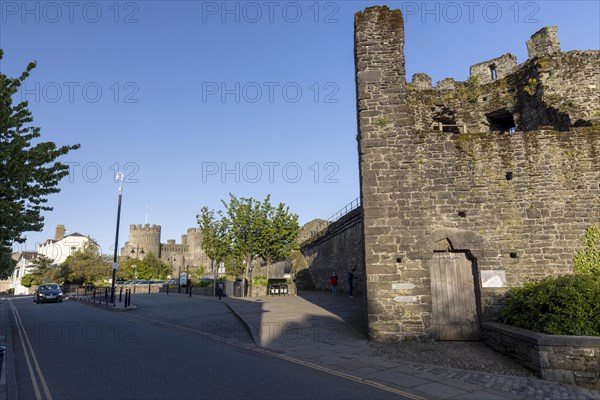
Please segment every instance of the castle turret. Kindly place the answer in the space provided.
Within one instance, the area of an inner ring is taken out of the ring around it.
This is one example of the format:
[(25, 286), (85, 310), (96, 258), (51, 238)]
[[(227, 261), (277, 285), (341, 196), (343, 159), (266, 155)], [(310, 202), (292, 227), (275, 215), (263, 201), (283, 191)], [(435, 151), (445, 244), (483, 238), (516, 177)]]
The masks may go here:
[(147, 254), (151, 253), (160, 258), (160, 248), (161, 225), (151, 225), (147, 224), (143, 225), (140, 224), (136, 225), (131, 223), (130, 227), (128, 240), (121, 251), (121, 256), (127, 256), (141, 259)]

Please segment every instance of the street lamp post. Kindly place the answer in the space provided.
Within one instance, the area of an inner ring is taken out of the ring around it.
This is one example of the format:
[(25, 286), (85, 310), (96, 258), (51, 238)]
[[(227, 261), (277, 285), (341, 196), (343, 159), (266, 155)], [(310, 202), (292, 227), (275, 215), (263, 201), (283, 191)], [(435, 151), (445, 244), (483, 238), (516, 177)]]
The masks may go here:
[[(136, 260), (140, 261), (139, 260), (139, 256), (140, 254), (143, 256), (145, 254), (144, 249), (139, 246), (140, 245), (136, 244), (136, 247), (131, 250), (130, 254), (135, 254), (136, 256)], [(135, 267), (135, 278), (137, 281), (138, 277), (138, 266), (136, 262)]]
[(116, 181), (120, 182), (119, 188), (118, 203), (117, 217), (116, 224), (116, 231), (115, 238), (114, 251), (111, 288), (111, 303), (115, 304), (114, 303), (115, 297), (114, 298), (115, 290), (116, 271), (118, 267), (118, 263), (117, 259), (118, 255), (118, 245), (119, 229), (121, 208), (122, 198), (122, 190), (124, 174), (122, 172), (118, 172), (116, 177)]

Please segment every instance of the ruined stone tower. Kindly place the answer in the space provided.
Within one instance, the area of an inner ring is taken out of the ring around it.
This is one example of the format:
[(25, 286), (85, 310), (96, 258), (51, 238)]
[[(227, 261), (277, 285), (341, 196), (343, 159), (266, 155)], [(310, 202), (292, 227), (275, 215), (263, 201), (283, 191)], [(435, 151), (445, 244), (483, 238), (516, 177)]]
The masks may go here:
[(480, 338), (480, 321), (493, 317), (498, 308), (497, 297), (513, 286), (519, 286), (530, 279), (572, 272), (573, 255), (582, 245), (586, 228), (600, 218), (600, 51), (560, 51), (556, 27), (547, 27), (534, 34), (527, 44), (530, 58), (520, 65), (511, 53), (471, 66), (471, 77), (466, 83), (447, 78), (433, 85), (430, 76), (415, 73), (410, 84), (406, 82), (404, 63), (404, 27), (401, 11), (375, 6), (355, 15), (355, 42), (361, 195), (364, 217), (364, 235), (369, 331), (371, 338), (387, 340), (419, 339), (460, 340)]

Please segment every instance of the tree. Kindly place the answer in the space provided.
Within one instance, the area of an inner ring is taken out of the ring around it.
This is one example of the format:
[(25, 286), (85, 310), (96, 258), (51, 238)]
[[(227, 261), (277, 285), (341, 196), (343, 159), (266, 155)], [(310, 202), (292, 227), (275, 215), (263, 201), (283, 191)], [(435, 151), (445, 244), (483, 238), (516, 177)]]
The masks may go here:
[(298, 222), (298, 215), (289, 213), (289, 207), (285, 207), (284, 203), (279, 203), (277, 209), (270, 204), (270, 198), (268, 195), (261, 205), (261, 213), (260, 228), (257, 239), (257, 249), (259, 256), (265, 260), (266, 264), (266, 278), (269, 279), (269, 271), (271, 262), (284, 259), (290, 256), (291, 252), (297, 247), (297, 241), (300, 228)]
[(53, 266), (53, 260), (46, 256), (41, 254), (39, 254), (32, 259), (31, 263), (31, 267), (33, 267), (33, 270), (31, 274), (38, 277), (42, 283), (47, 282), (53, 282), (56, 275), (55, 271), (57, 271), (59, 267)]
[(84, 247), (71, 255), (64, 261), (63, 266), (69, 267), (71, 271), (69, 279), (72, 282), (79, 283), (92, 282), (103, 279), (108, 279), (112, 270), (110, 262), (106, 261), (99, 251), (99, 246), (92, 240), (85, 242)]
[(152, 278), (162, 279), (166, 278), (171, 272), (170, 266), (165, 263), (157, 257), (152, 252), (148, 252), (145, 256), (144, 259), (138, 262), (138, 275), (139, 279), (154, 279)]
[(25, 274), (21, 279), (21, 285), (28, 288), (32, 286), (33, 285), (38, 285), (42, 283), (42, 281), (40, 277), (36, 275), (32, 274)]
[(267, 264), (267, 278), (269, 273), (270, 263), (288, 257), (293, 249), (297, 247), (297, 240), (299, 232), (298, 216), (289, 212), (289, 208), (281, 202), (275, 209), (270, 202), (269, 194), (262, 203), (252, 198), (238, 198), (231, 193), (229, 203), (222, 201), (227, 213), (210, 211), (205, 206), (197, 217), (203, 236), (203, 248), (209, 257), (216, 262), (227, 261), (230, 271), (236, 270), (240, 259), (245, 261), (245, 275), (248, 279), (252, 260), (257, 256), (263, 257)]
[[(61, 190), (57, 186), (60, 180), (68, 174), (68, 166), (55, 160), (61, 156), (80, 147), (77, 145), (57, 147), (54, 142), (43, 142), (31, 143), (41, 136), (39, 127), (32, 127), (33, 118), (26, 101), (13, 105), (13, 97), (18, 91), (21, 85), (36, 66), (36, 62), (31, 62), (19, 78), (10, 78), (0, 72), (0, 278), (6, 278), (12, 273), (15, 263), (10, 256), (12, 244), (25, 242), (24, 231), (42, 231), (44, 218), (41, 214), (42, 211), (52, 211), (51, 207), (45, 205), (49, 194), (57, 193)], [(4, 53), (0, 48), (0, 61)]]
[[(232, 249), (234, 257), (244, 257), (246, 261), (245, 276), (248, 280), (252, 261), (258, 254), (258, 250), (261, 246), (257, 242), (260, 230), (264, 220), (261, 209), (261, 203), (252, 198), (237, 198), (230, 192), (230, 200), (227, 204), (222, 199), (222, 203), (226, 209), (230, 224), (229, 229), (232, 240)], [(267, 196), (267, 201), (270, 197), (271, 196)]]
[(203, 207), (200, 214), (196, 216), (202, 235), (202, 248), (210, 259), (218, 266), (231, 252), (230, 222), (221, 210), (215, 216), (215, 212), (210, 210), (206, 207)]

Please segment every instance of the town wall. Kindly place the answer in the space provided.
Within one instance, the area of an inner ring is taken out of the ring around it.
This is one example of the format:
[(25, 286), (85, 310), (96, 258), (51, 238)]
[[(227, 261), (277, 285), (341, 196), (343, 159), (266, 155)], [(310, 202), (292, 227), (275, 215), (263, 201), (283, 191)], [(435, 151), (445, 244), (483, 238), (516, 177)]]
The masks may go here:
[[(541, 30), (531, 38), (529, 59), (517, 66), (510, 54), (473, 66), (470, 80), (462, 83), (449, 78), (432, 85), (427, 74), (417, 74), (411, 83), (406, 82), (404, 64), (404, 30), (401, 12), (382, 7), (371, 7), (355, 15), (355, 43), (361, 191), (364, 219), (364, 248), (370, 337), (383, 340), (435, 339), (432, 320), (432, 289), (431, 262), (437, 251), (464, 252), (472, 263), (474, 283), (470, 289), (477, 298), (477, 317), (481, 320), (493, 319), (502, 295), (507, 289), (544, 276), (571, 273), (573, 254), (582, 246), (586, 227), (597, 221), (600, 211), (600, 112), (599, 107), (600, 51), (560, 52), (554, 29)], [(496, 68), (495, 76), (491, 74), (490, 64)]]

